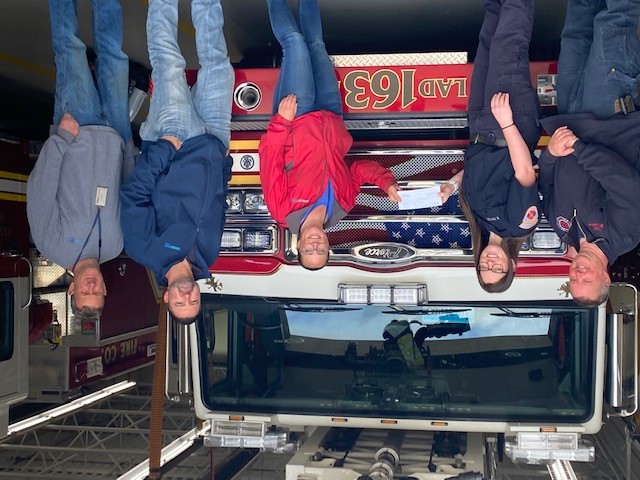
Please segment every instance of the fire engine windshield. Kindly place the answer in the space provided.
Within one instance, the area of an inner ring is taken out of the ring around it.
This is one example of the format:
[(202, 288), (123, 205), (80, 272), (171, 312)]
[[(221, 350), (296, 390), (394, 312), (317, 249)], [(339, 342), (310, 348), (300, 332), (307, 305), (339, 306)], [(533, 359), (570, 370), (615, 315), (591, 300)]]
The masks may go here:
[(507, 306), (491, 304), (441, 305), (430, 304), (426, 307), (348, 306), (331, 303), (316, 303), (237, 297), (210, 296), (203, 306), (204, 314), (197, 324), (203, 402), (212, 410), (219, 411), (394, 418), (435, 418), (504, 421), (537, 420), (572, 422), (588, 420), (592, 412), (596, 318), (593, 310), (578, 308), (570, 302), (518, 303)]

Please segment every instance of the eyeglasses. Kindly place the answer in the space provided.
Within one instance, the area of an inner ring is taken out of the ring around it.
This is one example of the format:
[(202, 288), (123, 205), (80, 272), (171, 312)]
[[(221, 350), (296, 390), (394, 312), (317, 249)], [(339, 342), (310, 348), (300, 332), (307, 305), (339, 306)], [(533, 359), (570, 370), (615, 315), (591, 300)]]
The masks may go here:
[(498, 264), (494, 264), (490, 269), (489, 264), (480, 262), (479, 264), (478, 262), (478, 270), (481, 272), (491, 271), (494, 273), (498, 273), (498, 274), (507, 272), (508, 271), (503, 268), (503, 266)]
[(318, 254), (323, 255), (321, 254), (325, 254), (329, 251), (324, 247), (318, 247), (318, 245), (308, 244), (306, 244), (301, 250), (302, 253), (307, 254), (312, 254), (315, 252)]

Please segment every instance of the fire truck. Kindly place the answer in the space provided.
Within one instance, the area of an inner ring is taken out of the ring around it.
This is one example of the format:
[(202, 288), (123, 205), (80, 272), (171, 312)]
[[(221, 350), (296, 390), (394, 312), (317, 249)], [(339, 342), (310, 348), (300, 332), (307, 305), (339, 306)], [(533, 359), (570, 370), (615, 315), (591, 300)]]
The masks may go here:
[[(167, 395), (174, 399), (192, 397), (196, 415), (205, 422), (204, 444), (214, 447), (245, 447), (293, 454), (286, 467), (288, 480), (379, 478), (496, 478), (505, 455), (517, 462), (544, 463), (565, 470), (569, 461), (592, 461), (597, 452), (583, 437), (601, 429), (605, 403), (613, 407), (613, 415), (630, 416), (637, 410), (637, 298), (633, 285), (614, 284), (609, 307), (579, 308), (565, 293), (569, 262), (565, 247), (544, 219), (522, 250), (514, 283), (506, 293), (488, 294), (478, 286), (472, 260), (470, 232), (455, 195), (442, 206), (402, 211), (375, 188), (364, 187), (349, 215), (328, 232), (332, 249), (329, 265), (313, 273), (298, 266), (295, 235), (273, 221), (266, 207), (260, 185), (258, 142), (268, 123), (278, 70), (268, 68), (236, 70), (231, 151), (234, 163), (220, 257), (210, 269), (211, 277), (199, 282), (203, 295), (202, 316), (188, 328), (169, 323)], [(110, 296), (100, 321), (78, 324), (69, 313), (64, 266), (55, 266), (28, 245), (24, 186), (38, 147), (3, 136), (0, 169), (1, 311), (0, 364), (8, 376), (0, 390), (0, 436), (5, 434), (9, 406), (26, 398), (42, 401), (62, 401), (97, 382), (151, 363), (155, 356), (156, 323), (160, 293), (145, 270), (124, 256), (102, 265)], [(355, 140), (345, 162), (371, 158), (391, 169), (404, 190), (437, 185), (462, 169), (464, 149), (468, 143), (466, 107), (472, 69), (464, 54), (335, 57), (347, 126)], [(548, 113), (553, 113), (555, 63), (532, 63), (532, 80)]]
[[(194, 325), (170, 329), (168, 395), (193, 394), (196, 416), (208, 422), (204, 442), (211, 447), (251, 447), (273, 452), (296, 452), (286, 466), (287, 480), (397, 478), (440, 479), (496, 479), (505, 454), (514, 462), (549, 464), (549, 470), (567, 471), (572, 461), (593, 462), (595, 449), (583, 436), (600, 431), (605, 401), (616, 409), (614, 415), (631, 415), (637, 410), (637, 299), (633, 285), (615, 284), (609, 308), (580, 308), (567, 296), (568, 264), (565, 247), (544, 218), (522, 249), (513, 286), (505, 293), (489, 294), (478, 285), (472, 262), (470, 231), (455, 195), (442, 206), (401, 211), (377, 188), (363, 187), (352, 212), (328, 232), (332, 252), (326, 268), (309, 272), (297, 264), (296, 236), (270, 218), (260, 186), (258, 144), (269, 120), (278, 71), (271, 68), (236, 70), (231, 150), (234, 162), (221, 254), (202, 283), (203, 313)], [(343, 101), (345, 123), (355, 140), (345, 162), (371, 158), (392, 170), (403, 190), (437, 185), (461, 170), (468, 137), (466, 110), (472, 67), (463, 54), (333, 57)], [(555, 62), (532, 63), (532, 79), (547, 114), (554, 113)]]

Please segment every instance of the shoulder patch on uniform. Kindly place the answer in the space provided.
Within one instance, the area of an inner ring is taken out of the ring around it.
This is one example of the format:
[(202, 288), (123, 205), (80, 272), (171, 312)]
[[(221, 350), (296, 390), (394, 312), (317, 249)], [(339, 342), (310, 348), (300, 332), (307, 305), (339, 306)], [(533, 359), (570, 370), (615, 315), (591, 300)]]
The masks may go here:
[(519, 227), (523, 229), (529, 229), (537, 225), (538, 221), (538, 210), (536, 205), (531, 205), (527, 210)]
[(558, 216), (556, 220), (558, 228), (563, 231), (568, 232), (571, 226), (571, 221), (562, 216)]

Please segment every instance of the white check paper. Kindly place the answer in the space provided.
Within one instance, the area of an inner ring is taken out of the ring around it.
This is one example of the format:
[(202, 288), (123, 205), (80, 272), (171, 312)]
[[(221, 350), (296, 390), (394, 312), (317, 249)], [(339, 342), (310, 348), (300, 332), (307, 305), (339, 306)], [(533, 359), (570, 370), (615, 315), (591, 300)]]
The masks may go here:
[(398, 210), (412, 210), (422, 208), (428, 208), (442, 205), (442, 199), (437, 195), (440, 191), (440, 186), (436, 186), (432, 187), (418, 189), (404, 190), (397, 191), (401, 198), (401, 200), (398, 204)]

